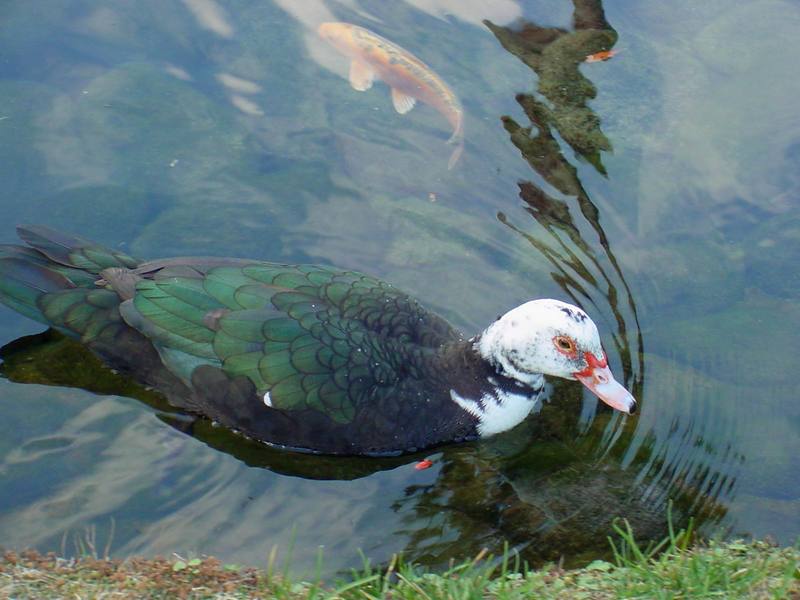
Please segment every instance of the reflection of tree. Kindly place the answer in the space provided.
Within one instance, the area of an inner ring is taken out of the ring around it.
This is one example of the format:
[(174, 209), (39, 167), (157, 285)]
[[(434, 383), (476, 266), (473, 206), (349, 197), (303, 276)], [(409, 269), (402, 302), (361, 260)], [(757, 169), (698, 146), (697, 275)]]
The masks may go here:
[(516, 56), (538, 74), (538, 90), (549, 102), (550, 107), (530, 96), (524, 96), (523, 106), (531, 119), (540, 129), (553, 127), (572, 148), (601, 172), (605, 173), (599, 153), (612, 147), (600, 129), (598, 117), (585, 103), (596, 96), (596, 89), (590, 81), (582, 75), (578, 67), (591, 54), (610, 49), (617, 40), (617, 34), (606, 21), (600, 0), (574, 0), (574, 31), (542, 27), (527, 21), (513, 28), (499, 27), (488, 21), (484, 22), (505, 49)]
[[(622, 361), (625, 383), (640, 397), (643, 378), (642, 341), (634, 299), (600, 222), (600, 214), (578, 177), (578, 171), (563, 155), (555, 132), (579, 155), (605, 175), (600, 151), (610, 150), (611, 144), (601, 130), (599, 117), (585, 104), (596, 95), (596, 87), (578, 70), (587, 55), (612, 48), (618, 36), (606, 21), (600, 0), (574, 0), (574, 30), (546, 28), (527, 22), (511, 28), (485, 23), (505, 48), (533, 69), (539, 77), (538, 90), (549, 101), (549, 105), (528, 94), (518, 94), (517, 99), (532, 124), (525, 129), (510, 117), (503, 117), (503, 124), (512, 141), (536, 172), (549, 184), (565, 196), (575, 198), (582, 217), (595, 233), (610, 268), (606, 267), (590, 243), (586, 241), (566, 201), (553, 198), (531, 181), (519, 183), (520, 195), (527, 205), (526, 209), (553, 238), (554, 246), (537, 239), (513, 225), (501, 213), (500, 220), (528, 239), (555, 268), (553, 279), (577, 304), (586, 300), (602, 310), (590, 290), (596, 290), (602, 295), (613, 315), (617, 326), (613, 341)], [(622, 289), (636, 330), (634, 351), (631, 342), (629, 328), (618, 296)], [(592, 270), (599, 274), (602, 283), (592, 274)]]

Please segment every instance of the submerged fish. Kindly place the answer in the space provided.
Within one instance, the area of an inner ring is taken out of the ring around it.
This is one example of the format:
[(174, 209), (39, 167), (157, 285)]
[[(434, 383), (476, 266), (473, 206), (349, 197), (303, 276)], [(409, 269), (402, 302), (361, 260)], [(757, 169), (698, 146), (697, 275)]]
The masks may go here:
[(349, 75), (350, 84), (355, 90), (362, 91), (370, 89), (375, 79), (380, 79), (390, 86), (393, 105), (398, 113), (405, 114), (413, 108), (418, 100), (431, 106), (444, 116), (454, 129), (448, 143), (457, 144), (448, 162), (448, 168), (453, 168), (463, 151), (464, 140), (463, 110), (457, 97), (446, 83), (427, 65), (411, 53), (386, 39), (362, 27), (340, 22), (327, 22), (320, 25), (318, 29), (319, 35), (351, 60)]

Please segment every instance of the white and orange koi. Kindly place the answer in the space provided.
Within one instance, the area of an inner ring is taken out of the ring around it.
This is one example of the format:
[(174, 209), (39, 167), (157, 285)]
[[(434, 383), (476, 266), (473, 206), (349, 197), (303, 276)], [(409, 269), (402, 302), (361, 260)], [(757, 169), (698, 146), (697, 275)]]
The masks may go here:
[(446, 118), (454, 130), (448, 143), (457, 145), (449, 160), (448, 169), (454, 166), (463, 152), (464, 138), (463, 110), (460, 101), (447, 84), (427, 65), (411, 53), (388, 40), (362, 27), (342, 22), (325, 22), (318, 27), (319, 35), (351, 60), (349, 74), (350, 85), (356, 90), (363, 91), (371, 88), (376, 78), (382, 80), (390, 87), (393, 106), (398, 113), (405, 114), (413, 108), (418, 100), (431, 106)]

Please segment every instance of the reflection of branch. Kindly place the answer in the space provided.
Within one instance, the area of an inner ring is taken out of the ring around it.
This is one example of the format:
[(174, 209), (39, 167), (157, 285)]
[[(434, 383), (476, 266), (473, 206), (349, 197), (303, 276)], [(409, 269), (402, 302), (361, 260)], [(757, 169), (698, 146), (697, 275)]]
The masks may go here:
[(506, 215), (502, 212), (497, 215), (498, 220), (510, 228), (524, 237), (557, 269), (559, 273), (550, 273), (554, 279), (570, 297), (575, 302), (580, 304), (579, 300), (574, 296), (567, 286), (569, 285), (573, 287), (587, 300), (596, 306), (596, 304), (589, 294), (564, 268), (561, 263), (564, 263), (574, 268), (574, 265), (565, 260), (561, 255), (546, 244), (516, 227), (508, 221)]

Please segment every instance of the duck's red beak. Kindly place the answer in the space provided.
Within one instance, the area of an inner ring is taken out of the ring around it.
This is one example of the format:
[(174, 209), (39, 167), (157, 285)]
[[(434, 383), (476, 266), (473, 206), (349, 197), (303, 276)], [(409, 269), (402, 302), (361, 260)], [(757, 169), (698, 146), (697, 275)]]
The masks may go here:
[(575, 378), (608, 405), (615, 409), (628, 414), (635, 413), (637, 403), (631, 394), (619, 383), (614, 379), (613, 375), (608, 367), (606, 357), (599, 359), (591, 353), (585, 352), (588, 364), (587, 368), (580, 372), (574, 373)]

